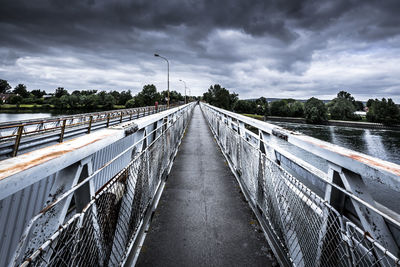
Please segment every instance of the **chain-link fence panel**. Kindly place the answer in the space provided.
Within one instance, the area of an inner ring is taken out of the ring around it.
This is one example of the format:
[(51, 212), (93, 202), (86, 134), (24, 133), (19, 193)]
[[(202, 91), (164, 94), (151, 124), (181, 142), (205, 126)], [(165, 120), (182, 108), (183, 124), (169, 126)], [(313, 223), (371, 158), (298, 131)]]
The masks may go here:
[(283, 245), (288, 255), (295, 264), (301, 266), (315, 266), (319, 264), (326, 266), (347, 266), (349, 256), (346, 244), (342, 237), (343, 233), (342, 219), (338, 213), (324, 201), (296, 179), (289, 174), (278, 165), (263, 155), (262, 160), (264, 169), (262, 178), (263, 180), (263, 198), (259, 206), (262, 206), (265, 217)]
[(347, 236), (348, 236), (351, 249), (352, 263), (356, 266), (400, 266), (400, 260), (391, 253), (370, 236), (369, 234), (364, 232), (354, 224), (349, 221), (346, 225)]
[[(398, 258), (383, 247), (367, 233), (356, 226), (331, 206), (323, 199), (311, 190), (281, 166), (274, 150), (265, 143), (267, 153), (262, 152), (259, 148), (264, 141), (254, 141), (255, 135), (249, 132), (237, 122), (231, 125), (224, 122), (230, 120), (206, 105), (202, 105), (203, 113), (207, 119), (222, 150), (227, 158), (253, 206), (258, 208), (261, 212), (262, 220), (264, 220), (277, 241), (280, 251), (284, 251), (288, 260), (295, 266), (392, 266), (400, 264)], [(325, 186), (329, 186), (323, 178), (319, 179)], [(246, 134), (252, 137), (250, 141), (245, 138)]]

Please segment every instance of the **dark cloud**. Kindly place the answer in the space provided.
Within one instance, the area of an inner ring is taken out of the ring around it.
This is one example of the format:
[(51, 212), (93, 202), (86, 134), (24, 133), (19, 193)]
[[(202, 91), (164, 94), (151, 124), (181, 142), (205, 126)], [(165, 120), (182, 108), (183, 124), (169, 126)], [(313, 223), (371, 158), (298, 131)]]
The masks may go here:
[[(197, 88), (197, 93), (207, 88), (209, 83), (224, 83), (246, 97), (259, 96), (263, 94), (275, 94), (284, 93), (300, 95), (304, 92), (318, 92), (322, 95), (332, 95), (337, 86), (351, 86), (362, 95), (369, 95), (367, 90), (384, 91), (400, 99), (400, 89), (397, 71), (387, 67), (386, 79), (379, 79), (381, 72), (373, 73), (374, 68), (382, 66), (381, 57), (390, 59), (389, 65), (399, 62), (398, 54), (400, 26), (400, 3), (396, 1), (301, 1), (293, 0), (257, 1), (208, 0), (130, 1), (63, 0), (39, 1), (1, 0), (0, 28), (2, 35), (0, 42), (0, 75), (14, 83), (24, 80), (29, 85), (40, 87), (55, 87), (56, 80), (68, 87), (97, 87), (102, 83), (115, 89), (121, 86), (136, 86), (160, 77), (164, 66), (151, 56), (156, 51), (168, 56), (172, 60), (171, 68), (176, 74), (193, 82)], [(88, 78), (80, 81), (69, 81), (77, 68), (87, 72)], [(353, 73), (355, 77), (332, 77), (329, 73), (341, 74), (341, 67)], [(374, 87), (363, 85), (361, 78), (373, 80)], [(111, 69), (108, 81), (102, 77), (96, 77)], [(41, 67), (45, 73), (39, 77), (35, 68)], [(315, 66), (329, 66), (325, 73)], [(345, 53), (356, 56), (351, 63)], [(329, 79), (340, 79), (329, 86)], [(133, 70), (136, 80), (129, 82)], [(280, 91), (269, 89), (281, 87)], [(318, 86), (326, 91), (317, 90)]]

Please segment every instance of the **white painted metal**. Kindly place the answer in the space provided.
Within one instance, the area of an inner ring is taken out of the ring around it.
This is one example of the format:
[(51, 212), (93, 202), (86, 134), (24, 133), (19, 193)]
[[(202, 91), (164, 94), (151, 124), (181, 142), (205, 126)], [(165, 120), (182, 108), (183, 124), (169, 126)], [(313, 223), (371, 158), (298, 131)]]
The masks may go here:
[[(194, 104), (188, 104), (124, 123), (86, 135), (2, 161), (0, 165), (0, 235), (0, 266), (4, 266), (8, 263), (15, 252), (23, 231), (25, 231), (16, 259), (28, 254), (35, 247), (51, 236), (61, 223), (70, 218), (68, 208), (83, 208), (97, 191), (129, 163), (136, 154), (141, 151), (143, 142), (137, 142), (143, 139), (147, 130), (150, 135), (146, 137), (151, 142), (156, 136), (151, 131), (169, 118), (185, 113)], [(38, 216), (38, 221), (31, 222), (31, 219), (37, 214), (44, 214), (53, 209), (48, 205), (58, 202), (56, 211), (53, 217), (43, 216)], [(36, 229), (46, 230), (44, 234), (38, 234)], [(80, 183), (87, 181), (87, 187), (75, 184)], [(71, 172), (71, 179), (65, 174)], [(30, 220), (31, 227), (26, 228)], [(72, 192), (75, 200), (72, 202)], [(83, 169), (85, 174), (80, 175)], [(134, 143), (138, 144), (132, 147)], [(72, 207), (70, 203), (74, 203)]]
[[(375, 199), (379, 192), (371, 192), (371, 187), (387, 188), (400, 195), (400, 166), (347, 149), (295, 132), (202, 103), (202, 110), (206, 116), (220, 146), (229, 161), (253, 206), (257, 206), (266, 213), (278, 218), (264, 217), (269, 223), (277, 236), (283, 243), (290, 259), (295, 266), (312, 265), (324, 266), (335, 256), (340, 264), (346, 266), (352, 265), (350, 258), (357, 262), (363, 258), (367, 252), (375, 255), (368, 260), (370, 264), (385, 262), (384, 266), (396, 263), (400, 240), (400, 210), (392, 210)], [(344, 229), (342, 221), (355, 223), (371, 238), (362, 240), (356, 233), (359, 229), (350, 233)], [(265, 210), (264, 195), (266, 191), (272, 206), (274, 211)], [(382, 245), (372, 247), (373, 253), (366, 248), (371, 240)], [(348, 243), (349, 237), (364, 243), (363, 245)], [(252, 170), (252, 175), (248, 169), (259, 168), (258, 174), (265, 170), (265, 176), (256, 175), (257, 171)], [(310, 226), (314, 231), (312, 235), (303, 235)], [(300, 183), (295, 177), (305, 183), (309, 188)], [(254, 192), (255, 182), (258, 186)], [(262, 164), (255, 165), (260, 160)], [(341, 215), (334, 209), (340, 210)], [(329, 246), (333, 251), (328, 252)], [(307, 242), (311, 237), (313, 241)], [(267, 160), (263, 163), (264, 156)]]

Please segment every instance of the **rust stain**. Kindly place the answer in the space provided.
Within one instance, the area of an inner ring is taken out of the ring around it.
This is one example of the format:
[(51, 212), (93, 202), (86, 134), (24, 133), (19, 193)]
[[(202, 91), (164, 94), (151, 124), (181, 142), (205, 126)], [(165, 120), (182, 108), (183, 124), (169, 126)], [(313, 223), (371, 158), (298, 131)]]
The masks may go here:
[[(0, 170), (0, 180), (25, 170), (36, 166), (44, 163), (51, 160), (59, 157), (65, 154), (81, 148), (85, 146), (89, 145), (103, 139), (105, 137), (109, 135), (107, 134), (103, 134), (105, 135), (100, 136), (95, 139), (73, 148), (65, 149), (47, 154), (43, 156), (35, 158), (27, 162), (18, 163), (5, 169)], [(55, 146), (65, 145), (67, 143), (66, 142), (54, 145)], [(72, 142), (76, 139), (72, 139), (67, 142)], [(25, 154), (26, 155), (31, 153), (35, 153), (35, 151)], [(43, 149), (49, 149), (49, 147), (45, 148)]]
[[(304, 140), (312, 144), (327, 150), (332, 151), (343, 156), (345, 156), (363, 163), (367, 165), (376, 167), (385, 170), (394, 174), (398, 176), (400, 176), (400, 167), (393, 166), (389, 166), (392, 165), (390, 164), (397, 165), (392, 163), (384, 161), (379, 159), (375, 160), (373, 158), (365, 157), (366, 156), (351, 153), (346, 153), (344, 152), (335, 150), (335, 148), (330, 145), (326, 145), (322, 143), (317, 142), (313, 142), (309, 140)], [(349, 151), (346, 148), (346, 152)]]
[(39, 213), (45, 214), (43, 213), (45, 213), (53, 207), (55, 207), (53, 206), (57, 203), (53, 202), (51, 203), (40, 211)]
[(366, 231), (364, 234), (364, 237), (368, 237), (373, 238), (370, 233)]
[(370, 165), (378, 167), (382, 169), (384, 169), (397, 175), (400, 176), (400, 169), (395, 167), (387, 166), (387, 165), (380, 162), (375, 161), (365, 157), (358, 155), (350, 154), (349, 157), (356, 160), (364, 163)]

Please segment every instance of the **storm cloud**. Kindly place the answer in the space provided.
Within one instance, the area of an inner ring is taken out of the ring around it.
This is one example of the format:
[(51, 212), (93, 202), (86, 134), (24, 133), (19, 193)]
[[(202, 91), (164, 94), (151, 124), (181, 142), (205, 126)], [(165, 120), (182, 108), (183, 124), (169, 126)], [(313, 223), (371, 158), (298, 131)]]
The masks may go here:
[(51, 92), (60, 85), (71, 91), (77, 89), (122, 90), (130, 89), (137, 93), (145, 83), (153, 83), (161, 90), (166, 89), (166, 63), (152, 55), (158, 53), (168, 58), (171, 64), (171, 89), (182, 91), (183, 86), (178, 79), (184, 79), (194, 95), (200, 95), (212, 84), (217, 83), (239, 94), (240, 98), (271, 97), (283, 97), (306, 98), (313, 96), (321, 98), (331, 98), (340, 90), (347, 90), (360, 99), (365, 100), (371, 97), (391, 97), (400, 103), (400, 3), (396, 1), (243, 1), (236, 0), (204, 1), (197, 0), (179, 1), (174, 0), (162, 1), (62, 1), (31, 1), (1, 0), (0, 31), (0, 78), (8, 80), (13, 86), (23, 82), (30, 89), (44, 89)]

